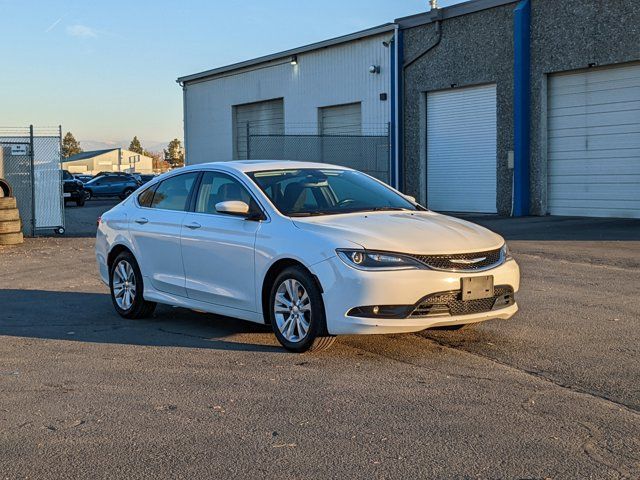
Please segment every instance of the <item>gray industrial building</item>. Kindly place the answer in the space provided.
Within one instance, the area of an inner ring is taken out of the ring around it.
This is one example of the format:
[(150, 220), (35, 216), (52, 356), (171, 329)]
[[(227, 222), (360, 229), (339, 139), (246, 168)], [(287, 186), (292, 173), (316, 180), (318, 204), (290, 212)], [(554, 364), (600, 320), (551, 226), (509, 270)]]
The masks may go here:
[(403, 189), (436, 210), (511, 214), (601, 216), (640, 218), (640, 6), (639, 0), (476, 0), (399, 19), (403, 91), (402, 110)]

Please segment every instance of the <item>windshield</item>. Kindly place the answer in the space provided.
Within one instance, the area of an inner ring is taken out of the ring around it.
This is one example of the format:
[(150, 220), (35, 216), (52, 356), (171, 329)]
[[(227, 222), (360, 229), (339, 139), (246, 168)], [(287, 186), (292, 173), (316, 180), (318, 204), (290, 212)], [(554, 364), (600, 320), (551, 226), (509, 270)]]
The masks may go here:
[(414, 211), (422, 208), (414, 204), (384, 185), (357, 171), (330, 169), (293, 169), (249, 172), (249, 176), (268, 197), (280, 212), (288, 216), (303, 216), (336, 214), (366, 211), (386, 211), (403, 210)]
[(72, 180), (74, 178), (68, 171), (64, 170), (63, 171), (63, 179), (66, 180)]

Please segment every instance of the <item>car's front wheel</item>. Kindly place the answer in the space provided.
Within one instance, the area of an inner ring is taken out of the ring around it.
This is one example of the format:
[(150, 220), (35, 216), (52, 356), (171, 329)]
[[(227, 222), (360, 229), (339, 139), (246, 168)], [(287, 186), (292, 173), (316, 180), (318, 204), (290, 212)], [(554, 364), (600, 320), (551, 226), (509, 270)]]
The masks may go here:
[(118, 314), (124, 318), (133, 319), (139, 319), (151, 316), (156, 307), (156, 303), (146, 301), (143, 297), (143, 281), (141, 272), (134, 256), (129, 251), (124, 251), (118, 255), (112, 264), (109, 273), (111, 296), (113, 304)]
[(326, 324), (325, 310), (320, 289), (311, 275), (303, 267), (293, 266), (286, 269), (277, 276), (271, 288), (269, 300), (269, 314), (272, 328), (278, 341), (288, 350), (296, 352), (315, 351), (324, 350), (333, 344), (335, 337), (328, 334)]

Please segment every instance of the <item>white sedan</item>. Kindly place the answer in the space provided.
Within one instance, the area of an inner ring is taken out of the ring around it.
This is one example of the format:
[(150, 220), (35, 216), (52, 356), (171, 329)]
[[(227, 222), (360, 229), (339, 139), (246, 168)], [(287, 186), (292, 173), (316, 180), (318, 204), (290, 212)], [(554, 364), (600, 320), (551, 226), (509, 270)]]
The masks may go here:
[(453, 329), (486, 320), (511, 318), (518, 309), (514, 296), (519, 288), (519, 269), (502, 237), (478, 225), (432, 212), (383, 183), (361, 172), (326, 164), (283, 161), (238, 161), (193, 165), (156, 178), (100, 218), (96, 242), (96, 255), (102, 280), (110, 287), (114, 308), (122, 317), (134, 319), (151, 316), (158, 302), (271, 325), (279, 342), (287, 349), (298, 352), (323, 349), (331, 345), (336, 335), (415, 332), (434, 327)]

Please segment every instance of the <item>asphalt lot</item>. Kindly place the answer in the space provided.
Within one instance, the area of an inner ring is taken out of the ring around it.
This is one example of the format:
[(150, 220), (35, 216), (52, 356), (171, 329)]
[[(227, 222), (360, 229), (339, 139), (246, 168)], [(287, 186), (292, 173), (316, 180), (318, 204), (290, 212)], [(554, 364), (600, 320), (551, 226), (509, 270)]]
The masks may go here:
[(95, 219), (110, 203), (91, 200), (85, 208), (69, 207), (65, 237), (29, 239), (20, 247), (0, 247), (0, 477), (11, 478), (210, 478), (508, 478), (531, 479), (591, 478), (598, 479), (640, 478), (640, 221), (551, 218), (509, 219), (473, 217), (506, 236), (523, 272), (519, 314), (512, 320), (487, 322), (470, 330), (390, 336), (342, 337), (331, 350), (318, 355), (295, 355), (280, 349), (269, 330), (258, 325), (169, 307), (159, 307), (153, 320), (125, 321), (114, 313), (107, 291), (98, 278), (92, 254)]

